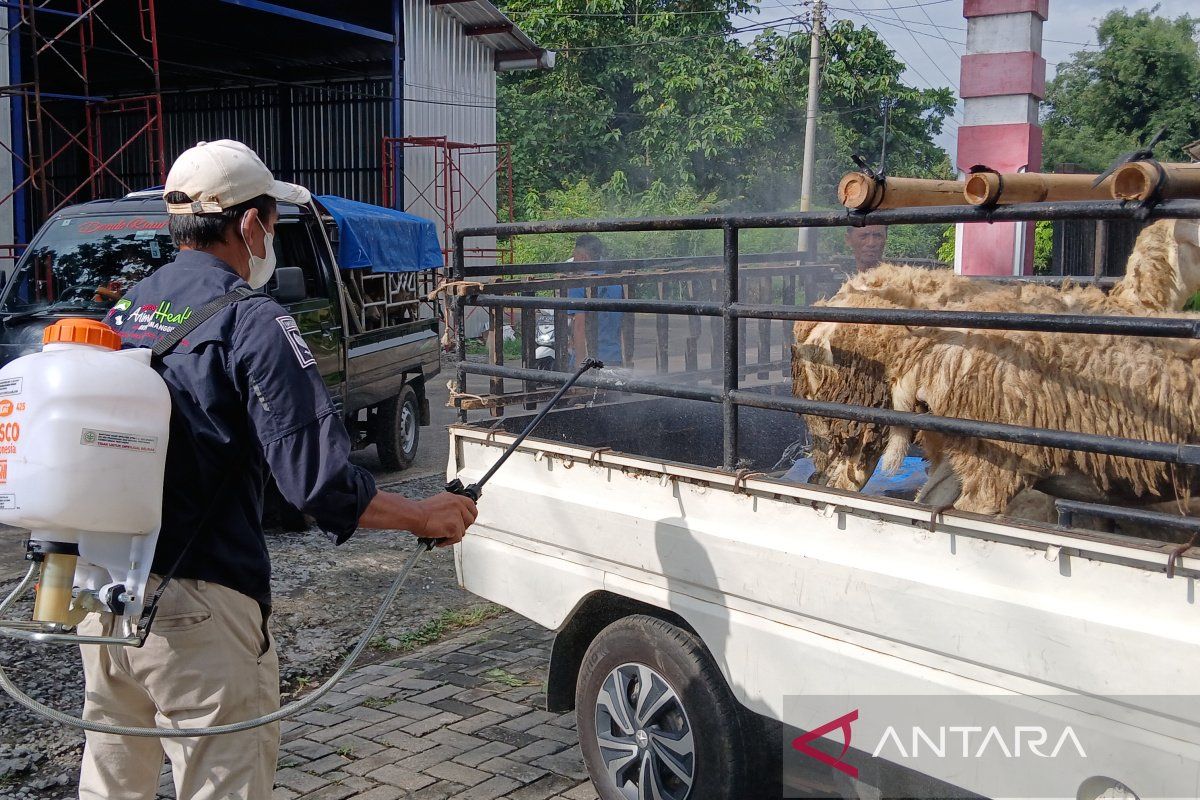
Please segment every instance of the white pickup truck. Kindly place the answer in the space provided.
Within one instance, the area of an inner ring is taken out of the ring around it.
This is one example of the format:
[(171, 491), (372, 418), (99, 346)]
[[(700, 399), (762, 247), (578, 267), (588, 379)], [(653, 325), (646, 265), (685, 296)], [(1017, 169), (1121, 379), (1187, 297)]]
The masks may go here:
[[(626, 798), (731, 798), (780, 796), (760, 783), (784, 755), (785, 792), (802, 786), (823, 796), (893, 797), (1200, 798), (1200, 708), (1194, 692), (1200, 660), (1200, 559), (1181, 558), (1167, 579), (1168, 546), (1111, 535), (949, 514), (931, 532), (927, 507), (720, 471), (720, 409), (691, 401), (654, 400), (553, 412), (489, 484), (477, 524), (456, 552), (458, 573), (464, 587), (556, 631), (547, 689), (550, 710), (576, 709), (584, 756), (602, 800)], [(452, 426), (449, 475), (477, 481), (524, 423), (508, 417), (497, 433), (488, 426)], [(794, 415), (743, 408), (742, 450), (758, 463), (772, 463), (802, 424)], [(830, 721), (823, 760), (792, 746), (794, 732), (818, 730)], [(1040, 737), (1046, 764), (1003, 755)], [(980, 730), (962, 731), (964, 712)], [(1008, 709), (989, 714), (984, 698)], [(938, 726), (938, 706), (951, 711)]]
[[(691, 373), (648, 380), (585, 378), (578, 384), (635, 393), (625, 402), (554, 410), (488, 484), (477, 523), (455, 552), (462, 585), (556, 632), (546, 688), (549, 709), (576, 712), (583, 755), (600, 800), (734, 800), (779, 797), (1196, 800), (1200, 790), (1200, 550), (1116, 533), (952, 512), (931, 517), (930, 506), (785, 480), (774, 471), (788, 445), (805, 437), (799, 412), (1076, 449), (1126, 448), (1127, 455), (1195, 465), (1194, 448), (1009, 426), (792, 398), (786, 386), (740, 386), (746, 375), (770, 379), (769, 338), (755, 365), (746, 361), (745, 320), (800, 319), (985, 327), (1189, 337), (1200, 335), (1191, 321), (980, 314), (971, 319), (929, 311), (799, 308), (793, 278), (785, 275), (782, 305), (738, 302), (754, 278), (738, 270), (740, 228), (863, 225), (865, 214), (814, 213), (501, 224), (457, 233), (456, 279), (473, 278), (461, 258), (466, 237), (643, 230), (724, 230), (723, 272), (701, 277), (724, 302), (645, 300), (651, 289), (616, 300), (593, 297), (595, 283), (662, 281), (661, 272), (533, 283), (484, 285), (460, 305), (521, 309), (658, 314), (662, 353), (667, 314), (687, 314), (694, 342), (703, 316), (724, 320), (720, 384), (704, 390)], [(1149, 210), (1101, 201), (871, 212), (870, 224), (1200, 216), (1200, 201), (1170, 201)], [(466, 424), (450, 427), (449, 477), (470, 484), (481, 477), (526, 424), (519, 416)], [(527, 394), (542, 376), (562, 384), (565, 374), (467, 362), (460, 306), (458, 392), (467, 395), (466, 375), (524, 381)], [(1162, 517), (1151, 522), (1176, 528), (1196, 524)], [(565, 287), (579, 284), (589, 296), (563, 297)], [(758, 295), (779, 298), (778, 280)]]

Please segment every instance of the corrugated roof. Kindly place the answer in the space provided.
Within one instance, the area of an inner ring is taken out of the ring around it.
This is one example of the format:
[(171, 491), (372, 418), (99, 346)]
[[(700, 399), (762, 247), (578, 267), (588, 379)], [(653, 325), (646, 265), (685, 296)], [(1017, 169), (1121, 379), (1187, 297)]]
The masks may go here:
[[(551, 68), (554, 63), (554, 53), (539, 46), (509, 18), (488, 0), (428, 0), (430, 5), (450, 15), (462, 24), (466, 35), (477, 38), (496, 53), (497, 68)], [(520, 63), (526, 61), (537, 62), (526, 64)]]

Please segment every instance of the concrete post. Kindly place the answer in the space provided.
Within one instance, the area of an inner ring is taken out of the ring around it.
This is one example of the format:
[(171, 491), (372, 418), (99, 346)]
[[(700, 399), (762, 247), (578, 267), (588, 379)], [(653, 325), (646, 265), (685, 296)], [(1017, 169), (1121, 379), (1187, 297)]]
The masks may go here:
[[(960, 93), (965, 102), (964, 124), (959, 128), (957, 166), (963, 173), (979, 164), (1002, 172), (1041, 171), (1042, 131), (1038, 123), (1040, 103), (1045, 94), (1046, 63), (1041, 54), (1043, 22), (1048, 18), (1048, 0), (964, 0), (964, 16), (968, 19), (967, 45), (961, 66)], [(1033, 224), (1008, 223), (991, 225), (959, 225), (955, 265), (964, 274), (994, 275), (1031, 274), (1033, 269)]]

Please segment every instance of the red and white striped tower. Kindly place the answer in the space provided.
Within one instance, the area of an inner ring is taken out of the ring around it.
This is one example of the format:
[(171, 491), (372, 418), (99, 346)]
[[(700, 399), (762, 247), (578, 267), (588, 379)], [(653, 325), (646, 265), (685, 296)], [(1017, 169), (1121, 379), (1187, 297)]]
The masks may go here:
[[(964, 172), (977, 165), (984, 165), (1001, 172), (1040, 171), (1042, 155), (1042, 131), (1039, 123), (1039, 105), (1045, 94), (1046, 61), (1041, 55), (1043, 22), (1047, 19), (1049, 0), (964, 0), (964, 15), (968, 21), (966, 53), (961, 62), (960, 92), (965, 104), (964, 123), (958, 131), (957, 165)], [(989, 225), (959, 225), (955, 269), (965, 274), (992, 275), (1031, 274), (1033, 259), (1032, 225), (1020, 222)]]

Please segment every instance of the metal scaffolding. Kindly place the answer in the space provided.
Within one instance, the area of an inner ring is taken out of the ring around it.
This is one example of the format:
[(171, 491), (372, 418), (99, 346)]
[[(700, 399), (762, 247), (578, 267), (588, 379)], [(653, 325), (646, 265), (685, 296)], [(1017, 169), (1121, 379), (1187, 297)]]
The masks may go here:
[[(0, 4), (7, 7), (10, 81), (0, 92), (12, 101), (12, 143), (2, 146), (13, 159), (13, 189), (0, 200), (0, 204), (11, 204), (15, 243), (0, 245), (0, 258), (15, 258), (41, 222), (65, 205), (141, 188), (127, 181), (133, 171), (161, 184), (166, 170), (155, 0), (106, 4), (104, 0), (65, 0), (59, 4), (17, 0)], [(97, 48), (124, 56), (144, 78), (136, 83), (143, 93), (133, 96), (111, 97), (94, 94), (89, 55)], [(101, 14), (133, 14), (137, 36), (122, 38)], [(129, 158), (135, 156), (145, 163), (131, 171)], [(50, 72), (62, 77), (52, 84), (47, 77)]]
[[(405, 207), (404, 197), (397, 197), (395, 175), (401, 173), (404, 190), (411, 189), (415, 197), (433, 211), (442, 230), (443, 255), (448, 259), (453, 251), (455, 232), (464, 225), (466, 216), (474, 211), (481, 211), (498, 222), (513, 221), (513, 200), (512, 143), (469, 144), (453, 141), (444, 136), (385, 138), (383, 142), (383, 194), (385, 204), (398, 208)], [(474, 262), (513, 263), (513, 249), (510, 239), (503, 244), (468, 248), (464, 256)], [(404, 157), (406, 151), (418, 149), (432, 150), (431, 170), (416, 176), (417, 169), (398, 171), (394, 165), (412, 162)], [(472, 159), (495, 159), (494, 167), (481, 173), (468, 169), (465, 164)]]

